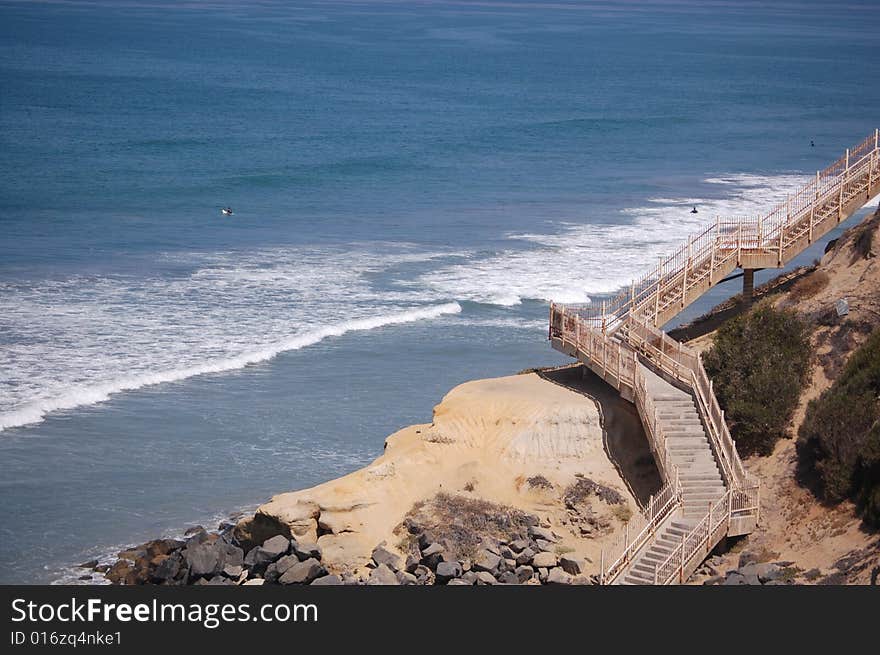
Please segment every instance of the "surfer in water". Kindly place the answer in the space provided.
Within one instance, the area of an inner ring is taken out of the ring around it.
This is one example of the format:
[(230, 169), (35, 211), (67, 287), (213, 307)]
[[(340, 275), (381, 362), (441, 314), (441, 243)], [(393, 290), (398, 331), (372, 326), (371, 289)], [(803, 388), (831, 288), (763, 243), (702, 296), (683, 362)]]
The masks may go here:
[(694, 214), (698, 213), (696, 206), (694, 206), (690, 213)]
[(234, 214), (232, 208), (227, 206), (221, 209), (222, 214), (226, 216), (230, 216)]

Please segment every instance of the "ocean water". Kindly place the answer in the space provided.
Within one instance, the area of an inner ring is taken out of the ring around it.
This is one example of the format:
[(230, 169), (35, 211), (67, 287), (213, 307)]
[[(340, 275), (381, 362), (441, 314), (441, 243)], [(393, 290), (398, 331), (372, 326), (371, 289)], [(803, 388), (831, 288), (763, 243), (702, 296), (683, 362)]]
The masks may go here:
[[(355, 469), (380, 454), (384, 436), (410, 423), (430, 421), (432, 408), (455, 383), (565, 361), (546, 344), (547, 301), (590, 302), (619, 289), (715, 216), (756, 216), (880, 125), (880, 7), (873, 3), (788, 3), (424, 2), (0, 2), (0, 583), (72, 581), (71, 565), (135, 542), (255, 506), (277, 492), (309, 486)], [(737, 289), (734, 282), (688, 310), (685, 319)]]

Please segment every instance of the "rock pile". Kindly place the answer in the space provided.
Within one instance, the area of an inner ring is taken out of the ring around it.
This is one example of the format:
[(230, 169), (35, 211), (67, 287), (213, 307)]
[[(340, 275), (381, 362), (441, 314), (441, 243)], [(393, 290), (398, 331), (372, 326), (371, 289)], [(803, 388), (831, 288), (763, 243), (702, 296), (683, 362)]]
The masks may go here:
[(696, 572), (697, 575), (709, 576), (703, 581), (703, 585), (785, 585), (794, 584), (794, 578), (799, 570), (792, 567), (792, 562), (758, 562), (745, 553), (740, 559), (738, 568), (722, 571), (724, 560), (719, 556), (712, 557), (706, 560)]
[(236, 541), (231, 530), (212, 533), (200, 528), (193, 530), (183, 539), (158, 539), (119, 553), (119, 559), (111, 566), (89, 566), (117, 584), (200, 585), (261, 585), (265, 584), (360, 585), (401, 585), (592, 584), (593, 580), (584, 575), (584, 561), (555, 553), (557, 537), (549, 528), (534, 525), (529, 527), (527, 536), (511, 540), (486, 538), (469, 558), (453, 556), (458, 548), (447, 540), (434, 540), (429, 532), (423, 531), (413, 534), (411, 553), (404, 558), (381, 544), (374, 549), (365, 574), (357, 576), (347, 572), (340, 574), (328, 571), (322, 562), (320, 546), (278, 535), (248, 549)]

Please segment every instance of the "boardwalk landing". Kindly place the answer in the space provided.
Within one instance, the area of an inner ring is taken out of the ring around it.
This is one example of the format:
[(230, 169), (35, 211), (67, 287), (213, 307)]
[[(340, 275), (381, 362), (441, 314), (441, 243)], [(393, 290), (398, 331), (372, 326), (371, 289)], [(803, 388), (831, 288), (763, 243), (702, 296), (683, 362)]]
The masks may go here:
[(669, 337), (660, 327), (737, 268), (742, 268), (746, 303), (754, 269), (781, 267), (880, 193), (880, 132), (876, 131), (768, 214), (757, 219), (716, 221), (664, 260), (659, 265), (601, 308), (551, 305), (549, 337), (554, 348), (580, 360), (636, 405), (665, 485), (630, 522), (620, 540), (602, 560), (600, 580), (603, 584), (672, 584), (684, 582), (723, 536), (743, 535), (755, 530), (760, 514), (759, 482), (744, 469), (698, 353)]

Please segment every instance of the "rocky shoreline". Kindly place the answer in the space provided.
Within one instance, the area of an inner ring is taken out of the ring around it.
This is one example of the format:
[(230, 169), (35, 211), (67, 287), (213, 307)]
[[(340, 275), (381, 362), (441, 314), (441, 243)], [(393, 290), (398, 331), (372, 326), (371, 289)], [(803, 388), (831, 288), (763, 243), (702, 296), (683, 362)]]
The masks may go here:
[(177, 586), (184, 585), (381, 585), (541, 585), (545, 584), (592, 585), (595, 577), (584, 575), (586, 561), (557, 551), (559, 536), (548, 527), (542, 526), (537, 516), (524, 515), (522, 533), (514, 539), (485, 537), (474, 550), (472, 557), (460, 557), (460, 545), (443, 538), (435, 538), (430, 531), (411, 519), (404, 521), (407, 556), (402, 556), (382, 543), (373, 549), (366, 573), (358, 574), (347, 571), (332, 571), (322, 559), (322, 550), (319, 545), (278, 534), (255, 546), (237, 537), (234, 523), (223, 523), (213, 532), (199, 526), (188, 530), (183, 539), (156, 539), (120, 552), (113, 565), (90, 562), (81, 565), (103, 575), (112, 584)]

